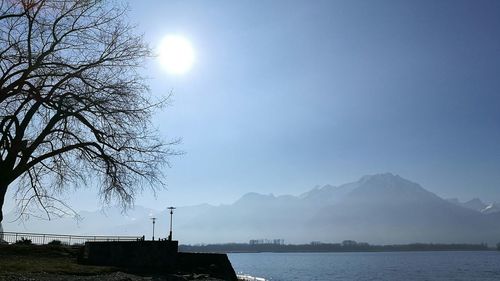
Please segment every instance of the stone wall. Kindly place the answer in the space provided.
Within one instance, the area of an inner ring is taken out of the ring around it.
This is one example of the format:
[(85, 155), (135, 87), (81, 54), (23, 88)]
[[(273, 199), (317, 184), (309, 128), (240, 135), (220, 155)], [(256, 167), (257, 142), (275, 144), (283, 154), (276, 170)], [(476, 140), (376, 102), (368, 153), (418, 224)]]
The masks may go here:
[(226, 254), (196, 253), (178, 253), (178, 241), (144, 241), (110, 242), (87, 242), (79, 258), (79, 262), (92, 265), (101, 265), (121, 267), (129, 271), (140, 272), (171, 273), (204, 273), (214, 277), (232, 281), (237, 280), (235, 272)]
[(86, 242), (81, 259), (82, 263), (97, 265), (101, 265), (116, 266), (131, 269), (138, 271), (148, 271), (161, 269), (163, 271), (173, 271), (176, 263), (178, 245), (178, 241), (130, 241), (118, 242)]

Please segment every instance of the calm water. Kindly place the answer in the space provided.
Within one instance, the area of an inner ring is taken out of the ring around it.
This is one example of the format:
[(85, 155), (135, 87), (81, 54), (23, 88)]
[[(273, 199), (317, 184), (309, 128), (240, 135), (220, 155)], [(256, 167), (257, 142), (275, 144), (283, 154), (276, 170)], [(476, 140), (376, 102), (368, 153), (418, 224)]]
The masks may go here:
[(264, 278), (268, 280), (279, 281), (291, 281), (295, 280), (306, 281), (360, 280), (368, 280), (372, 281), (379, 280), (387, 281), (394, 280), (400, 281), (427, 280), (452, 281), (500, 280), (500, 252), (493, 251), (489, 252), (395, 252), (373, 253), (267, 253), (245, 254), (229, 254), (229, 258), (236, 272)]

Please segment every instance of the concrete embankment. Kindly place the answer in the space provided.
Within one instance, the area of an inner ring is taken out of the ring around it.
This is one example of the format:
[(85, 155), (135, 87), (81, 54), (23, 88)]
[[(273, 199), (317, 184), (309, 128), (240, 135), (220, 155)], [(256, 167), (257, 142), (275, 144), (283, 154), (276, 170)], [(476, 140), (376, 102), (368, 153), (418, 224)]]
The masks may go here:
[(113, 242), (87, 242), (80, 256), (79, 261), (84, 264), (94, 265), (115, 266), (121, 268), (126, 268), (128, 271), (142, 273), (156, 273), (197, 274), (206, 275), (212, 278), (219, 278), (224, 280), (233, 281), (237, 280), (235, 272), (226, 254), (198, 253), (182, 253), (177, 251), (178, 247), (178, 241), (165, 241), (135, 241)]

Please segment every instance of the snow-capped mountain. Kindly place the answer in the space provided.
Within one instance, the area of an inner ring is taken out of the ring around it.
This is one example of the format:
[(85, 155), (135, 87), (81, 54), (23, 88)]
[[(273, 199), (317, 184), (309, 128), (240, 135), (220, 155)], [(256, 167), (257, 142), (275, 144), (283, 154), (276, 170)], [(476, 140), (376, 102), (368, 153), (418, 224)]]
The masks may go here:
[(491, 214), (500, 212), (500, 204), (496, 203), (491, 203), (482, 209), (481, 212), (485, 214)]
[(458, 199), (454, 198), (452, 199), (447, 199), (447, 201), (460, 206), (486, 214), (490, 214), (500, 212), (500, 204), (494, 202), (489, 204), (484, 203), (484, 202), (477, 198), (464, 202), (460, 202)]
[(244, 196), (232, 205), (214, 207), (193, 220), (183, 222), (182, 227), (189, 236), (197, 229), (208, 234), (208, 242), (229, 241), (244, 241), (257, 238), (283, 238), (290, 242), (327, 241), (341, 241), (347, 239), (377, 243), (444, 242), (484, 242), (497, 243), (500, 238), (500, 220), (494, 216), (490, 216), (449, 202), (426, 190), (417, 184), (392, 174), (380, 174), (364, 177), (355, 182), (335, 187), (330, 185), (316, 188), (299, 196), (284, 196), (264, 195), (253, 193)]

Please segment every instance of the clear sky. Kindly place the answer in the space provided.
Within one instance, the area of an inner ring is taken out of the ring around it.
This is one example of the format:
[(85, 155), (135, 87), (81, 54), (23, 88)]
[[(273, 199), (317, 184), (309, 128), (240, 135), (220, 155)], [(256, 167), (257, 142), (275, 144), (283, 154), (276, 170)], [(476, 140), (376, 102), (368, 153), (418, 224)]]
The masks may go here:
[[(155, 124), (166, 139), (180, 137), (184, 140), (178, 147), (185, 155), (171, 159), (172, 168), (167, 169), (168, 191), (159, 192), (156, 200), (147, 194), (137, 199), (137, 204), (163, 209), (167, 205), (186, 205), (202, 203), (231, 203), (247, 192), (283, 194), (299, 194), (317, 185), (338, 184), (356, 180), (366, 174), (391, 172), (419, 183), (425, 188), (443, 197), (457, 197), (463, 200), (479, 197), (487, 201), (500, 201), (500, 1), (433, 0), (429, 1), (309, 1), (185, 1), (146, 0), (130, 2), (131, 12), (129, 16), (153, 48), (168, 34), (179, 34), (189, 39), (195, 51), (195, 62), (190, 71), (182, 75), (171, 75), (162, 70), (157, 61), (151, 61), (144, 71), (149, 78), (153, 95), (174, 93), (172, 105), (157, 114)], [(90, 193), (82, 195), (72, 203), (80, 209), (94, 200)]]

